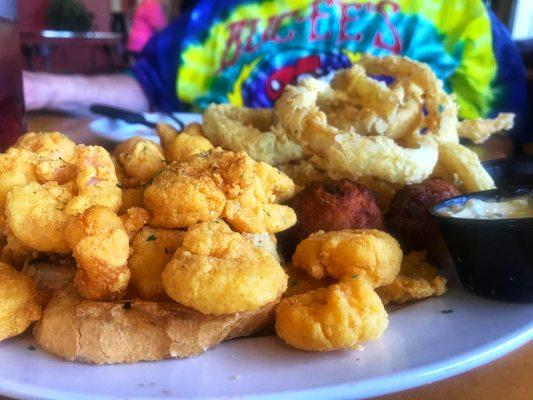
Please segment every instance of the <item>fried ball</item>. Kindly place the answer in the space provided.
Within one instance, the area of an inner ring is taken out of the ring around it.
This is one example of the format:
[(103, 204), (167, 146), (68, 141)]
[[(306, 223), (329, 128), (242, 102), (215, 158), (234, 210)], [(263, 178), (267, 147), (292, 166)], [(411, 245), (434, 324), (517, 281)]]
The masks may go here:
[(311, 234), (320, 230), (327, 231), (338, 231), (346, 229), (359, 229), (368, 228), (383, 229), (382, 214), (377, 204), (375, 194), (367, 188), (359, 184), (344, 179), (339, 181), (313, 182), (295, 196), (288, 204), (297, 214), (297, 223), (282, 235), (286, 256), (292, 255), (297, 244), (306, 238)]
[(209, 140), (204, 137), (201, 125), (193, 123), (186, 126), (182, 132), (180, 133), (170, 126), (165, 124), (158, 124), (156, 129), (161, 141), (166, 160), (170, 162), (175, 161), (179, 162), (184, 161), (191, 156), (197, 154), (207, 151), (213, 148), (213, 146)]
[(341, 349), (353, 349), (363, 342), (376, 339), (380, 337), (388, 325), (387, 314), (381, 301), (368, 282), (363, 279), (348, 279), (339, 283), (302, 294), (283, 299), (276, 307), (276, 322), (275, 326), (278, 336), (291, 346), (304, 350), (315, 351), (329, 351)]
[(167, 297), (162, 285), (161, 273), (174, 254), (177, 248), (181, 246), (185, 232), (176, 230), (156, 229), (157, 228), (144, 227), (134, 238), (131, 245), (132, 249), (132, 254), (128, 261), (128, 267), (131, 271), (130, 288), (133, 296), (146, 300), (163, 300)]
[(117, 145), (114, 151), (114, 155), (123, 168), (127, 176), (124, 180), (127, 181), (127, 187), (144, 185), (151, 181), (154, 176), (165, 166), (165, 161), (161, 147), (154, 142), (140, 137), (133, 137)]
[(281, 266), (272, 255), (252, 244), (238, 233), (231, 230), (221, 219), (196, 225), (190, 228), (184, 236), (182, 245), (176, 252), (170, 262), (166, 265), (162, 275), (163, 286), (166, 292), (173, 300), (206, 314), (228, 314), (237, 312), (254, 310), (281, 297), (287, 286), (287, 277)]
[(446, 279), (437, 274), (437, 269), (426, 262), (426, 254), (423, 252), (410, 252), (403, 260), (399, 275), (394, 280), (391, 284), (375, 289), (384, 304), (393, 303), (401, 304), (412, 301), (434, 296), (440, 296), (446, 292)]
[(236, 153), (216, 149), (209, 152), (193, 156), (184, 162), (171, 164), (157, 176), (144, 192), (143, 206), (151, 213), (150, 226), (171, 229), (188, 227), (200, 222), (212, 221), (221, 218), (225, 219), (232, 227), (240, 232), (261, 233), (266, 232), (273, 233), (286, 229), (295, 223), (296, 217), (292, 209), (275, 203), (289, 198), (294, 192), (294, 184), (285, 174), (267, 164), (255, 162), (244, 152)]
[(81, 214), (76, 215), (66, 225), (65, 236), (76, 260), (78, 267), (74, 282), (79, 294), (88, 299), (99, 300), (114, 300), (122, 297), (127, 287), (130, 275), (127, 265), (129, 253), (129, 237), (120, 219), (111, 209), (97, 204), (87, 209)]
[(76, 144), (67, 136), (59, 132), (44, 132), (38, 133), (30, 132), (21, 136), (13, 146), (15, 148), (25, 149), (49, 159), (56, 160), (62, 160), (68, 162), (72, 161), (75, 156), (75, 150)]
[(150, 217), (147, 211), (140, 207), (131, 207), (123, 214), (119, 216), (129, 237), (131, 241), (136, 235), (148, 222)]
[(427, 250), (429, 259), (437, 265), (447, 264), (449, 257), (447, 249), (438, 224), (430, 215), (429, 208), (433, 205), (445, 199), (460, 195), (460, 191), (452, 184), (440, 178), (431, 178), (422, 183), (403, 187), (396, 192), (390, 204), (389, 210), (385, 215), (386, 226), (400, 242), (405, 252)]
[(7, 219), (7, 224), (15, 237), (28, 247), (43, 252), (50, 252), (69, 253), (70, 249), (64, 235), (64, 230), (67, 218), (65, 211), (66, 206), (73, 197), (72, 193), (69, 189), (54, 182), (49, 182), (43, 185), (33, 182), (28, 185), (14, 188), (7, 194), (5, 212)]
[(0, 341), (17, 335), (23, 332), (29, 327), (31, 323), (41, 318), (41, 307), (39, 304), (39, 297), (35, 285), (29, 277), (23, 273), (18, 271), (6, 264), (0, 262)]
[(362, 230), (350, 230), (327, 232), (320, 231), (310, 236), (299, 244), (293, 257), (293, 264), (305, 270), (314, 278), (321, 279), (327, 276), (337, 279), (349, 278), (354, 276), (366, 278), (374, 288), (392, 283), (399, 271), (403, 254), (397, 241), (391, 236), (385, 232), (377, 230)]
[(129, 209), (133, 207), (142, 207), (144, 190), (144, 187), (135, 187), (133, 188), (122, 188), (122, 205), (119, 211), (119, 214), (124, 214)]

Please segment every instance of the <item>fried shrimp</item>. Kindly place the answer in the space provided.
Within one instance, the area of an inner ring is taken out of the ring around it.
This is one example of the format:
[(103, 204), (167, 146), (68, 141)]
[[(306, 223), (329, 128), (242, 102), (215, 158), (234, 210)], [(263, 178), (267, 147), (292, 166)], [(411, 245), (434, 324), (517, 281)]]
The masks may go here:
[(410, 252), (403, 260), (399, 275), (394, 280), (391, 284), (376, 289), (377, 294), (379, 295), (384, 304), (393, 303), (400, 304), (433, 296), (440, 296), (446, 292), (446, 279), (437, 274), (437, 269), (426, 262), (426, 256), (424, 252)]
[(287, 289), (283, 295), (283, 297), (288, 297), (305, 293), (314, 290), (328, 286), (335, 282), (331, 279), (323, 279), (319, 280), (312, 277), (305, 271), (300, 268), (290, 264), (284, 267), (285, 271), (289, 276)]
[(74, 163), (78, 170), (75, 182), (77, 189), (77, 195), (68, 204), (65, 211), (70, 215), (74, 215), (82, 212), (93, 205), (100, 205), (105, 206), (114, 211), (118, 211), (121, 207), (122, 197), (121, 189), (118, 185), (118, 180), (113, 162), (109, 153), (103, 148), (99, 146), (90, 146), (80, 145), (76, 147), (76, 155)]
[(148, 183), (165, 165), (165, 160), (161, 148), (155, 142), (138, 137), (133, 137), (117, 145), (114, 151), (114, 155), (122, 167), (126, 176), (122, 178), (122, 183), (129, 187), (141, 186)]
[(29, 327), (31, 323), (40, 319), (41, 315), (41, 307), (39, 304), (39, 297), (35, 285), (31, 279), (25, 274), (16, 270), (9, 265), (0, 262), (0, 341), (17, 335), (23, 332)]
[(178, 132), (171, 126), (164, 124), (158, 124), (156, 130), (161, 141), (166, 160), (169, 162), (176, 161), (180, 162), (185, 160), (191, 156), (197, 154), (207, 151), (213, 148), (213, 146), (210, 141), (203, 136), (203, 131), (201, 125), (193, 123), (186, 126), (182, 132)]
[(70, 249), (64, 235), (64, 231), (67, 218), (65, 211), (66, 206), (73, 197), (73, 193), (68, 187), (59, 185), (55, 182), (49, 182), (42, 185), (34, 182), (27, 185), (13, 188), (8, 194), (6, 200), (5, 212), (7, 224), (14, 236), (26, 246), (38, 251), (48, 252), (69, 253)]
[(235, 151), (244, 151), (257, 161), (265, 162), (272, 165), (276, 165), (301, 159), (303, 156), (301, 147), (286, 136), (280, 126), (275, 125), (272, 110), (268, 109), (254, 109), (238, 107), (227, 104), (211, 104), (204, 111), (203, 115), (205, 136), (216, 146), (220, 146), (225, 149)]
[(130, 275), (127, 265), (129, 253), (129, 238), (120, 218), (109, 208), (99, 205), (94, 205), (72, 218), (66, 225), (65, 236), (76, 260), (78, 267), (74, 282), (79, 293), (87, 299), (102, 300), (114, 300), (122, 297), (127, 287)]
[(254, 310), (281, 297), (287, 286), (287, 276), (278, 262), (271, 254), (255, 246), (236, 232), (232, 232), (228, 225), (221, 220), (193, 225), (184, 236), (183, 242), (165, 268), (162, 274), (163, 286), (166, 292), (173, 300), (206, 314), (228, 314), (237, 312)]
[(276, 203), (290, 198), (294, 192), (294, 184), (284, 173), (264, 163), (256, 162), (243, 152), (237, 153), (215, 149), (209, 152), (193, 156), (183, 163), (173, 163), (158, 175), (144, 193), (143, 205), (151, 214), (150, 226), (171, 229), (191, 226), (196, 223), (210, 221), (220, 218), (225, 219), (232, 227), (241, 232), (259, 233), (266, 232), (273, 233), (281, 231), (291, 226), (297, 221), (293, 209)]
[(75, 156), (75, 150), (76, 144), (67, 136), (59, 132), (43, 132), (37, 133), (31, 132), (21, 136), (13, 146), (13, 148), (25, 149), (44, 157), (53, 160), (61, 160), (67, 162), (71, 162)]
[(38, 156), (25, 149), (10, 148), (4, 153), (0, 153), (0, 214), (3, 214), (5, 204), (5, 200), (9, 191), (16, 187), (21, 187), (38, 180), (35, 169), (35, 166), (38, 161)]
[(122, 205), (119, 211), (120, 214), (124, 214), (129, 209), (133, 207), (142, 207), (144, 190), (144, 187), (136, 187), (134, 188), (122, 188), (121, 193), (122, 191)]
[(161, 300), (167, 298), (166, 294), (163, 288), (161, 274), (165, 266), (171, 259), (178, 247), (182, 245), (183, 237), (185, 232), (176, 230), (156, 229), (157, 228), (144, 227), (135, 237), (131, 243), (132, 253), (128, 261), (128, 267), (131, 271), (130, 286), (128, 290), (131, 291), (133, 296), (146, 300)]
[(388, 325), (387, 314), (381, 301), (368, 282), (363, 279), (348, 279), (339, 283), (302, 294), (283, 299), (276, 307), (276, 331), (279, 337), (292, 346), (300, 349), (312, 351), (329, 351), (341, 349), (353, 349), (363, 342), (376, 339), (380, 337)]
[(128, 235), (130, 240), (134, 238), (139, 231), (148, 223), (150, 217), (147, 211), (140, 207), (132, 207), (128, 209), (127, 208), (126, 212), (120, 215), (120, 218)]
[(293, 259), (294, 265), (306, 270), (311, 276), (317, 279), (321, 279), (327, 276), (337, 279), (356, 277), (363, 277), (368, 280), (373, 287), (377, 287), (390, 284), (399, 272), (402, 258), (402, 251), (397, 241), (391, 236), (385, 232), (373, 229), (360, 229), (326, 232), (320, 231), (311, 235), (297, 246)]

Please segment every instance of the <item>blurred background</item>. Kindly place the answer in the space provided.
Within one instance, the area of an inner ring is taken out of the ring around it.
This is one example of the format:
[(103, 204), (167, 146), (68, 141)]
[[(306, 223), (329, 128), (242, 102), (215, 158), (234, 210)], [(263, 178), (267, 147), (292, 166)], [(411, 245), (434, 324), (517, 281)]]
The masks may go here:
[(127, 67), (127, 37), (137, 4), (137, 0), (19, 0), (18, 5), (20, 37), (24, 69), (60, 73), (79, 73), (90, 74), (119, 71)]
[[(113, 72), (126, 68), (129, 60), (127, 42), (135, 12), (142, 0), (18, 0), (19, 25), (24, 68), (30, 70), (63, 73), (67, 72), (92, 74), (106, 72)], [(532, 69), (533, 41), (533, 0), (488, 0), (486, 2), (511, 31), (522, 52), (528, 68)]]

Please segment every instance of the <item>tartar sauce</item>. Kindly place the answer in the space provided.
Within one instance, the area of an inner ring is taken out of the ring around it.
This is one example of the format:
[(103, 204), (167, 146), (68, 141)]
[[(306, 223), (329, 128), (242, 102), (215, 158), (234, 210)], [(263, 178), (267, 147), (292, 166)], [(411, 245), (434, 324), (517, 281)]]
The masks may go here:
[(533, 197), (527, 195), (499, 201), (486, 201), (478, 199), (470, 199), (462, 204), (456, 204), (440, 209), (438, 213), (448, 216), (460, 218), (487, 219), (501, 219), (524, 218), (533, 217)]

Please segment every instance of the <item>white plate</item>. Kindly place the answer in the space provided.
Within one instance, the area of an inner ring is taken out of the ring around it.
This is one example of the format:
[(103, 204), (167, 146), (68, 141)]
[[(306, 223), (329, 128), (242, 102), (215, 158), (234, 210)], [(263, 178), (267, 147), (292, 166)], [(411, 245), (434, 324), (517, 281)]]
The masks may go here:
[[(105, 117), (101, 117), (95, 119), (89, 123), (89, 129), (97, 136), (115, 142), (121, 142), (135, 136), (141, 136), (158, 142), (159, 140), (155, 133), (154, 129), (148, 127), (140, 124), (130, 124), (121, 120), (116, 120)], [(145, 118), (149, 121), (154, 123), (163, 122), (176, 126), (176, 122), (168, 116), (158, 113), (144, 113)], [(179, 119), (185, 124), (196, 122), (201, 122), (202, 118), (201, 114), (193, 113), (179, 113), (177, 112), (172, 114)]]
[[(236, 397), (241, 398), (340, 399), (344, 398), (355, 399), (381, 395), (436, 381), (462, 372), (497, 358), (533, 339), (533, 305), (502, 303), (479, 298), (465, 291), (454, 277), (449, 292), (444, 296), (414, 303), (390, 312), (390, 325), (382, 338), (365, 346), (364, 350), (323, 353), (309, 353), (292, 349), (275, 337), (264, 337), (239, 339), (224, 343), (195, 358), (128, 365), (98, 366), (69, 363), (28, 347), (33, 343), (30, 336), (8, 340), (0, 344), (0, 393), (10, 397), (44, 399), (95, 399), (126, 398), (130, 399), (221, 398)], [(453, 308), (453, 313), (441, 312)]]

